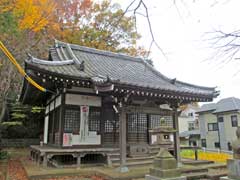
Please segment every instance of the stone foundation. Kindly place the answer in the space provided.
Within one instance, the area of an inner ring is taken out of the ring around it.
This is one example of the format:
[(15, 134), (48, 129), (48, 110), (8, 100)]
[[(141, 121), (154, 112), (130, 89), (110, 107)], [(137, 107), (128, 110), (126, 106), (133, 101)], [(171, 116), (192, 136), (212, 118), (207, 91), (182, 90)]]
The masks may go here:
[(157, 176), (146, 175), (145, 178), (145, 180), (186, 180), (186, 177), (184, 176), (170, 178), (166, 178), (168, 179), (164, 178), (156, 177)]
[(179, 168), (177, 166), (177, 162), (175, 158), (166, 150), (164, 149), (160, 149), (160, 151), (154, 160), (153, 164), (153, 168), (150, 168), (150, 175), (146, 175), (145, 178), (147, 180), (186, 180), (186, 177), (181, 176), (181, 172)]

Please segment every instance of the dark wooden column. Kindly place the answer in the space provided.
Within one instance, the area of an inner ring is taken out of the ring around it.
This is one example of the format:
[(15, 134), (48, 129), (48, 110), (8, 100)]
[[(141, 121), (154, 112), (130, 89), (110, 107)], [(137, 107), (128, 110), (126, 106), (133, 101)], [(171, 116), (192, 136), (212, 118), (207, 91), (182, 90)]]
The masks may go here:
[(124, 107), (120, 107), (119, 117), (120, 129), (119, 140), (120, 156), (120, 172), (128, 172), (128, 169), (126, 165), (126, 152), (127, 146), (126, 137), (127, 129), (126, 122), (127, 124), (126, 108)]
[(51, 103), (53, 103), (53, 110), (51, 112), (52, 119), (52, 123), (51, 134), (52, 134), (51, 141), (52, 143), (50, 144), (55, 145), (55, 132), (54, 127), (56, 122), (55, 121), (55, 103), (56, 95), (53, 100), (50, 104), (50, 108), (51, 107)]
[(175, 157), (179, 165), (180, 162), (181, 164), (180, 148), (180, 142), (179, 133), (179, 129), (178, 116), (177, 107), (173, 107), (173, 128), (177, 130), (176, 131), (174, 134), (174, 145)]
[(60, 144), (59, 146), (62, 147), (63, 145), (63, 139), (64, 127), (65, 119), (64, 121), (65, 113), (64, 115), (65, 111), (65, 94), (62, 90), (60, 94), (61, 98), (60, 113), (60, 117), (59, 128)]

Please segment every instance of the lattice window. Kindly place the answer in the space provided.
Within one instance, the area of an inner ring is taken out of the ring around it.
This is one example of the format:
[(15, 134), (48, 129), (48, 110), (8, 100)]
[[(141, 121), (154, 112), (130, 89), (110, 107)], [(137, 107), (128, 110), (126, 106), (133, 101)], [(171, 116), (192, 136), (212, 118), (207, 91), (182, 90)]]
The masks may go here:
[(147, 130), (147, 114), (139, 113), (138, 116), (138, 132), (141, 133), (145, 133)]
[(77, 108), (69, 108), (65, 109), (65, 116), (64, 120), (65, 118), (64, 128), (65, 132), (79, 132), (80, 122), (80, 109), (79, 107)]
[(163, 116), (163, 117), (165, 120), (166, 126), (171, 127), (173, 127), (173, 120), (172, 116)]
[(99, 134), (100, 130), (100, 123), (101, 113), (101, 109), (98, 107), (90, 107), (89, 114), (89, 131), (97, 131)]
[(104, 132), (114, 132), (119, 131), (119, 118), (118, 120), (117, 116), (112, 109), (106, 109), (104, 114), (105, 118), (103, 119), (105, 119), (104, 126)]
[(128, 114), (128, 121), (127, 119), (128, 127), (128, 132), (135, 133), (139, 132), (138, 131), (138, 114), (136, 113), (132, 113), (134, 114)]
[(113, 145), (114, 144), (118, 144), (119, 140), (119, 119), (117, 114), (115, 114), (114, 110), (111, 108), (107, 107), (105, 108), (104, 109), (103, 117), (104, 121), (104, 127), (103, 140), (105, 144), (109, 144)]
[(164, 116), (157, 114), (150, 114), (150, 126), (149, 124), (150, 129), (163, 126), (172, 127), (173, 127), (173, 121), (172, 116)]
[(161, 123), (161, 115), (150, 115), (150, 128), (152, 129), (153, 128), (160, 127)]
[(127, 120), (128, 126), (128, 132), (135, 133), (145, 133), (147, 130), (147, 114), (141, 113), (131, 113), (133, 114), (128, 114), (128, 122)]
[(147, 130), (148, 126), (148, 123), (147, 114), (141, 113), (132, 113), (127, 115), (127, 127), (128, 129), (127, 134), (127, 138), (128, 142), (147, 142), (148, 134)]
[(60, 139), (61, 141), (60, 137), (60, 133), (58, 132), (56, 133), (55, 134), (55, 144), (59, 144), (58, 145), (60, 144)]

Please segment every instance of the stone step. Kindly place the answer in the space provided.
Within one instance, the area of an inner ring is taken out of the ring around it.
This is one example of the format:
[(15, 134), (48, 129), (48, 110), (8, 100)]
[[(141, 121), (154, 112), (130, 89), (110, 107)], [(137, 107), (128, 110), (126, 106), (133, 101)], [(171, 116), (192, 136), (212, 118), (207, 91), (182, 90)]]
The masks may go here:
[(156, 145), (151, 145), (147, 146), (150, 148), (154, 148), (167, 147), (165, 146), (170, 147), (168, 146), (173, 146), (173, 144), (167, 142), (165, 143), (164, 143)]
[(138, 156), (140, 157), (135, 157), (127, 158), (127, 162), (141, 161), (150, 160), (152, 160), (153, 162), (154, 156)]
[(194, 180), (199, 179), (206, 178), (206, 173), (204, 172), (195, 172), (193, 173), (183, 173), (182, 176), (186, 176), (187, 178), (187, 180)]
[(183, 159), (182, 162), (184, 165), (205, 165), (212, 164), (215, 162), (213, 161), (198, 160), (196, 161), (191, 159)]
[(217, 164), (213, 163), (213, 164), (206, 165), (205, 167), (211, 169), (216, 169), (227, 168), (227, 165), (225, 164)]
[[(130, 163), (133, 162), (137, 162), (142, 161), (140, 162), (145, 161), (150, 161), (150, 159), (153, 163), (154, 156), (138, 156), (140, 157), (135, 157), (127, 158), (126, 161)], [(120, 158), (113, 158), (111, 159), (113, 163), (119, 163), (120, 162)]]
[[(147, 160), (143, 161), (132, 162), (128, 162), (127, 161), (126, 166), (130, 167), (137, 166), (139, 167), (140, 166), (152, 165), (153, 161), (151, 160)], [(118, 163), (113, 163), (114, 168), (115, 167), (118, 167), (120, 165), (119, 161)]]
[(151, 155), (155, 155), (158, 154), (159, 150), (157, 151), (149, 151), (150, 156)]
[(109, 153), (107, 154), (111, 157), (109, 158), (119, 158), (120, 157), (120, 153)]
[(223, 169), (217, 170), (215, 169), (216, 172), (210, 170), (206, 176), (206, 178), (210, 179), (211, 180), (219, 180), (221, 176), (222, 177), (229, 175), (228, 174), (228, 173), (227, 169)]
[(182, 169), (181, 167), (181, 172), (184, 173), (200, 173), (204, 172), (207, 173), (208, 172), (208, 168), (202, 167), (195, 167), (187, 168), (183, 167)]

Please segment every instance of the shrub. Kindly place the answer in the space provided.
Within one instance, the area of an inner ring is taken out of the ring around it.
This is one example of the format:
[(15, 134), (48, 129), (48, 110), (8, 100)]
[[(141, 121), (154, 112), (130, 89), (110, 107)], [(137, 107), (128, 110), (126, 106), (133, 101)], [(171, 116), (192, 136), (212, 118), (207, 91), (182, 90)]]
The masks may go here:
[(28, 132), (27, 128), (22, 125), (22, 123), (16, 122), (4, 122), (6, 123), (2, 123), (0, 126), (1, 137), (4, 138), (24, 138), (28, 136)]
[(14, 121), (12, 122), (4, 122), (0, 125), (11, 126), (18, 125), (22, 125), (22, 122)]
[(7, 151), (1, 151), (0, 149), (0, 160), (7, 159), (8, 155)]

